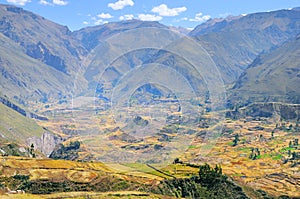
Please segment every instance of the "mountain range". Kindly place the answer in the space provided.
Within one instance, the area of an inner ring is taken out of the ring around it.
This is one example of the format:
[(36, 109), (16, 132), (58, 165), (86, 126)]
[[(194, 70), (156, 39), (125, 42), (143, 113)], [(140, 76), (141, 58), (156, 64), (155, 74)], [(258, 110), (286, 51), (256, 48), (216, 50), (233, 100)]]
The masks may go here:
[[(114, 35), (139, 28), (154, 28), (174, 30), (174, 27), (169, 27), (159, 23), (134, 20), (110, 23), (98, 26), (84, 28), (77, 31), (71, 32), (67, 27), (59, 25), (33, 13), (11, 5), (0, 5), (0, 34), (1, 92), (20, 103), (26, 105), (30, 103), (53, 101), (53, 102), (89, 93), (93, 93), (97, 86), (95, 82), (101, 71), (92, 64), (101, 59), (101, 49), (95, 49), (99, 44)], [(254, 86), (253, 79), (245, 76), (252, 68), (259, 69), (253, 66), (258, 60), (263, 61), (269, 56), (273, 56), (272, 51), (279, 46), (296, 37), (300, 30), (300, 11), (296, 9), (249, 14), (245, 16), (228, 17), (224, 19), (212, 19), (198, 26), (187, 35), (194, 38), (208, 53), (216, 65), (226, 86), (233, 85), (234, 94), (240, 92), (242, 85)], [(146, 63), (171, 63), (175, 64), (180, 62), (176, 56), (169, 56), (167, 52), (157, 51), (147, 49), (142, 52), (131, 52), (130, 66)], [(283, 85), (275, 89), (270, 85), (275, 92), (288, 93), (293, 93), (293, 96), (297, 96), (297, 90), (287, 90)], [(99, 55), (90, 60), (91, 54), (96, 50), (100, 50)], [(288, 69), (294, 72), (299, 65), (295, 64)], [(286, 85), (292, 85), (297, 80), (288, 78), (287, 81), (294, 81)], [(256, 58), (264, 55), (264, 59)], [(146, 54), (152, 54), (151, 59)], [(276, 76), (282, 76), (285, 74), (278, 74)], [(250, 78), (252, 81), (244, 82)], [(275, 76), (269, 73), (270, 77)], [(260, 69), (255, 72), (260, 73)]]
[[(198, 173), (199, 165), (205, 162), (221, 165), (226, 175), (233, 179), (228, 188), (226, 177), (219, 178), (222, 183), (208, 189), (208, 193), (220, 194), (219, 190), (236, 198), (228, 189), (241, 194), (241, 198), (269, 198), (267, 192), (279, 198), (289, 198), (284, 195), (298, 196), (300, 178), (296, 171), (300, 158), (298, 145), (300, 112), (300, 9), (298, 8), (211, 19), (190, 30), (169, 26), (156, 22), (134, 20), (114, 22), (73, 31), (34, 13), (15, 6), (0, 4), (0, 152), (3, 156), (0, 167), (0, 194), (7, 180), (14, 184), (15, 180), (25, 180), (24, 184), (31, 193), (48, 193), (60, 191), (60, 185), (68, 190), (103, 191), (103, 182), (115, 190), (136, 190), (135, 180), (143, 185), (147, 178), (156, 179), (149, 184), (155, 188), (164, 179), (173, 178), (164, 182), (174, 196), (187, 189), (193, 194), (190, 186), (204, 194), (206, 189), (200, 186), (196, 177), (181, 181), (181, 177), (188, 177), (192, 173)], [(214, 169), (204, 165), (208, 172), (223, 174), (218, 165)], [(50, 160), (45, 158), (76, 160), (71, 162)], [(125, 183), (133, 183), (130, 188)]]

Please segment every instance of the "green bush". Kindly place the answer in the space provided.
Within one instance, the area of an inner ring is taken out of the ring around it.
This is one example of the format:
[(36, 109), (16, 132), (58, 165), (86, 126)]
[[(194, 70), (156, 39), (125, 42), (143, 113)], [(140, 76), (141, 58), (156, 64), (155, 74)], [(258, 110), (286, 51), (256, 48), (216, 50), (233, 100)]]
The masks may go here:
[(194, 176), (190, 178), (182, 178), (178, 179), (164, 180), (156, 189), (152, 190), (152, 192), (164, 195), (168, 195), (173, 196), (180, 198), (182, 197), (187, 198), (210, 198), (208, 199), (215, 198), (220, 198), (237, 199), (235, 198), (244, 199), (249, 199), (243, 192), (242, 188), (227, 180), (227, 177), (222, 174), (222, 170), (221, 166), (216, 165), (215, 168), (210, 167), (207, 163), (199, 167), (199, 176)]

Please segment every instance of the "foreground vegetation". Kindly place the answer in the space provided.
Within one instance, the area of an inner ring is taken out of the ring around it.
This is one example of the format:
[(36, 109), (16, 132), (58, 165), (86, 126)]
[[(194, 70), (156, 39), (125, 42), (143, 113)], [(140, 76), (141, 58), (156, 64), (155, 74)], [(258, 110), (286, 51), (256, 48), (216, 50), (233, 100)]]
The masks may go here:
[[(258, 198), (273, 198), (263, 191), (256, 191), (247, 187), (241, 187), (235, 183), (223, 173), (221, 166), (217, 165), (214, 168), (207, 164), (198, 166), (184, 163), (179, 161), (160, 170), (152, 168), (142, 164), (128, 164), (124, 165), (81, 162), (62, 160), (40, 159), (7, 156), (0, 158), (0, 175), (0, 188), (3, 198), (9, 197), (16, 198), (151, 198), (206, 198), (249, 198), (248, 193), (250, 192)], [(11, 195), (6, 195), (9, 190), (24, 190), (27, 194)], [(176, 168), (177, 177), (173, 176), (172, 170)]]
[[(64, 192), (87, 192), (91, 193), (96, 192), (110, 192), (110, 196), (123, 198), (127, 195), (121, 192), (129, 191), (127, 194), (134, 197), (140, 197), (151, 198), (150, 194), (158, 198), (161, 196), (193, 198), (219, 198), (223, 197), (230, 198), (248, 198), (243, 192), (241, 188), (228, 180), (227, 177), (222, 174), (222, 170), (220, 166), (212, 168), (207, 164), (200, 166), (198, 174), (188, 178), (172, 178), (167, 176), (156, 176), (155, 170), (150, 178), (149, 174), (139, 178), (140, 175), (124, 174), (118, 173), (111, 170), (101, 163), (80, 163), (68, 161), (40, 160), (7, 157), (2, 159), (2, 175), (0, 182), (2, 193), (5, 193), (5, 190), (23, 190), (27, 193), (42, 195)], [(9, 176), (9, 173), (13, 170), (18, 173), (25, 173), (23, 174), (16, 174)], [(29, 161), (33, 162), (31, 165), (34, 171), (29, 171)], [(22, 165), (22, 169), (16, 167)], [(25, 175), (27, 171), (30, 175)]]

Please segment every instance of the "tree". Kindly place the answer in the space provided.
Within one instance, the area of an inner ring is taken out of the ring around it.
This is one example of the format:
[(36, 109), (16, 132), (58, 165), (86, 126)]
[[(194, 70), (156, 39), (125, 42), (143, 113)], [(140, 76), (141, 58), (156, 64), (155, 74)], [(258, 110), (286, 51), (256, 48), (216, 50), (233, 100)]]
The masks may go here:
[(225, 178), (222, 174), (222, 169), (220, 165), (216, 165), (215, 168), (209, 167), (211, 166), (206, 163), (204, 165), (200, 166), (199, 171), (199, 175), (200, 183), (208, 187), (215, 185), (216, 182), (220, 181)]
[(257, 148), (252, 148), (251, 151), (251, 153), (249, 157), (250, 159), (255, 160), (258, 158), (259, 158), (260, 154), (260, 150)]
[(291, 160), (296, 160), (297, 159), (297, 155), (295, 151), (294, 153), (293, 151)]
[(173, 162), (173, 164), (182, 164), (183, 163), (179, 158), (175, 158)]
[(30, 152), (29, 152), (31, 156), (31, 157), (35, 158), (36, 156), (34, 148), (34, 144), (32, 143), (30, 148)]
[(295, 132), (299, 132), (300, 130), (299, 125), (299, 121), (297, 121), (294, 129), (295, 129)]
[(238, 144), (239, 138), (239, 134), (235, 134), (233, 142), (233, 146), (236, 146)]
[(299, 139), (294, 139), (294, 146), (298, 146), (299, 144)]

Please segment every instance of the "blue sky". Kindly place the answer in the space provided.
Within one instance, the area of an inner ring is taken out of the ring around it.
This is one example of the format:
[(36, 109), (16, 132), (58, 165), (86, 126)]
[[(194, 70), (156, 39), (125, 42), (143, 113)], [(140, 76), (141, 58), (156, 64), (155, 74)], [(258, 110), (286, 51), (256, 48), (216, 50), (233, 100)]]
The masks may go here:
[(166, 25), (180, 26), (187, 28), (193, 28), (199, 24), (211, 18), (216, 18), (225, 17), (229, 15), (236, 15), (245, 14), (283, 9), (287, 9), (300, 6), (300, 0), (210, 0), (212, 1), (204, 0), (0, 0), (1, 4), (13, 4), (38, 14), (59, 24), (68, 26), (72, 30), (77, 30), (84, 27), (98, 25), (109, 22), (124, 20), (129, 19), (152, 20), (159, 21)]

